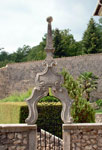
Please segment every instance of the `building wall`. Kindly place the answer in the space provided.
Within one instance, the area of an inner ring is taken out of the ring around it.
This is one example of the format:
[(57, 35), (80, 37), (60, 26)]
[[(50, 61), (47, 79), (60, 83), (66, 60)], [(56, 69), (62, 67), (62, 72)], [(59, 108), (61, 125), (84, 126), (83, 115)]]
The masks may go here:
[[(32, 88), (35, 86), (35, 77), (37, 73), (42, 71), (44, 68), (42, 65), (42, 61), (34, 61), (30, 62), (20, 63), (11, 64), (7, 65), (7, 66), (0, 69), (0, 99), (1, 99), (8, 96), (9, 95), (16, 92), (20, 92), (27, 91), (27, 89)], [(102, 54), (93, 54), (95, 55), (90, 55), (78, 56), (62, 58), (54, 59), (56, 60), (58, 64), (56, 70), (57, 71), (59, 72), (63, 69), (61, 68), (65, 68), (74, 76), (72, 77), (77, 78), (80, 74), (81, 73), (88, 71), (92, 72), (99, 77), (99, 81), (98, 79), (99, 84), (98, 87), (97, 92), (94, 93), (92, 99), (97, 99), (102, 98)]]

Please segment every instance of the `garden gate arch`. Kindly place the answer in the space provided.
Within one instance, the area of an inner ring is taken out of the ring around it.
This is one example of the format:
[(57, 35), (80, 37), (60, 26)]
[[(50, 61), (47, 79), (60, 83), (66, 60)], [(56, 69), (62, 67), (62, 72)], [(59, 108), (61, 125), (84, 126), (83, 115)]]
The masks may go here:
[(54, 60), (53, 58), (53, 54), (54, 50), (55, 50), (53, 46), (52, 33), (51, 23), (53, 19), (52, 17), (48, 17), (47, 19), (48, 25), (48, 29), (47, 40), (45, 49), (47, 54), (47, 56), (43, 64), (45, 67), (44, 71), (40, 73), (37, 73), (35, 80), (35, 84), (36, 84), (35, 88), (33, 89), (31, 97), (26, 100), (26, 101), (28, 105), (29, 111), (29, 115), (27, 119), (25, 120), (27, 124), (32, 125), (36, 123), (38, 117), (37, 104), (40, 99), (48, 94), (48, 89), (51, 88), (52, 88), (52, 92), (53, 96), (54, 96), (60, 100), (62, 104), (62, 108), (61, 117), (62, 121), (66, 124), (67, 123), (71, 123), (72, 119), (71, 120), (70, 109), (73, 101), (69, 98), (67, 91), (62, 85), (64, 81), (62, 75), (59, 74), (55, 71), (54, 66), (58, 65), (57, 64)]
[[(65, 125), (72, 122), (72, 119), (70, 113), (70, 109), (73, 102), (68, 95), (68, 94), (67, 90), (63, 87), (62, 86), (63, 82), (64, 84), (64, 80), (61, 74), (59, 74), (55, 71), (55, 67), (57, 64), (53, 58), (53, 53), (55, 49), (54, 49), (53, 45), (52, 34), (51, 23), (53, 19), (52, 17), (48, 17), (47, 19), (48, 25), (48, 31), (46, 45), (45, 49), (46, 51), (47, 56), (43, 63), (43, 64), (45, 67), (44, 71), (37, 73), (35, 80), (35, 85), (36, 85), (33, 90), (31, 95), (26, 101), (28, 105), (29, 110), (29, 114), (27, 119), (24, 121), (29, 125), (34, 125), (36, 122), (38, 118), (38, 115), (37, 104), (40, 99), (48, 95), (49, 91), (49, 87), (50, 89), (51, 87), (53, 96), (57, 98), (61, 101), (62, 105), (61, 118)], [(45, 134), (45, 150), (46, 150), (46, 132)], [(54, 150), (56, 145), (55, 142), (55, 135), (54, 137)], [(61, 146), (60, 141), (59, 143), (59, 138), (57, 138), (58, 143), (57, 144)], [(40, 147), (37, 149), (42, 149), (41, 145), (41, 141), (40, 143)], [(49, 149), (51, 149), (50, 146), (49, 144)], [(63, 143), (62, 141), (61, 143)], [(60, 150), (60, 147), (59, 148)]]

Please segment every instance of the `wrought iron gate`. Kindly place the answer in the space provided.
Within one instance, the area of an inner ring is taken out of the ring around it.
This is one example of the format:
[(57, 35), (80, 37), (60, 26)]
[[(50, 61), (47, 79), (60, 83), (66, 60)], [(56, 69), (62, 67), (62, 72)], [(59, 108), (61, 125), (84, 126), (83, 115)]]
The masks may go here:
[[(39, 112), (40, 111), (42, 110), (38, 107), (39, 117), (38, 118), (37, 124), (38, 128), (38, 133), (37, 140), (38, 138), (37, 149), (40, 150), (62, 150), (63, 145), (62, 134), (62, 121), (60, 116), (61, 110), (62, 109), (60, 105), (59, 106), (57, 111), (58, 111), (57, 115), (54, 114), (56, 107), (56, 103), (53, 103), (53, 105), (48, 103), (49, 104), (42, 103), (43, 107), (42, 114), (39, 114), (42, 112)], [(39, 120), (41, 119), (40, 115), (44, 115), (42, 116), (43, 120)], [(49, 110), (47, 110), (47, 105), (49, 108)], [(46, 115), (43, 114), (47, 113), (46, 114)]]

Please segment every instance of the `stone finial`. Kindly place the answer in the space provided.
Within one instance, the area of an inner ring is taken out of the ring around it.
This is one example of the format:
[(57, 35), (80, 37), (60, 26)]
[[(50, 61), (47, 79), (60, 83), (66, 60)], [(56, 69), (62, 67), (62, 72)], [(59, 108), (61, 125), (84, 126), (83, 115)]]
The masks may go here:
[(51, 16), (46, 19), (48, 23), (50, 23), (54, 20), (53, 19)]
[(47, 55), (48, 58), (49, 56), (52, 57), (54, 50), (55, 50), (53, 46), (52, 34), (52, 30), (51, 23), (53, 20), (53, 18), (51, 16), (46, 19), (48, 23), (48, 28), (47, 37), (46, 46), (45, 48)]

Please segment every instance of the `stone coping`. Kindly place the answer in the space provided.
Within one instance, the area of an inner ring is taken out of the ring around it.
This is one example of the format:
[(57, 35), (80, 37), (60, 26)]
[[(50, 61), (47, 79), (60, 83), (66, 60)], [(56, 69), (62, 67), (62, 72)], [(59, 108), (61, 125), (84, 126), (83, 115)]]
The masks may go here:
[(20, 132), (30, 130), (37, 130), (37, 125), (33, 125), (21, 124), (0, 124), (0, 132)]
[(73, 129), (71, 130), (82, 129), (102, 129), (102, 123), (79, 123), (81, 124), (77, 123), (75, 124), (63, 124), (62, 127), (63, 125), (63, 130), (70, 130)]

